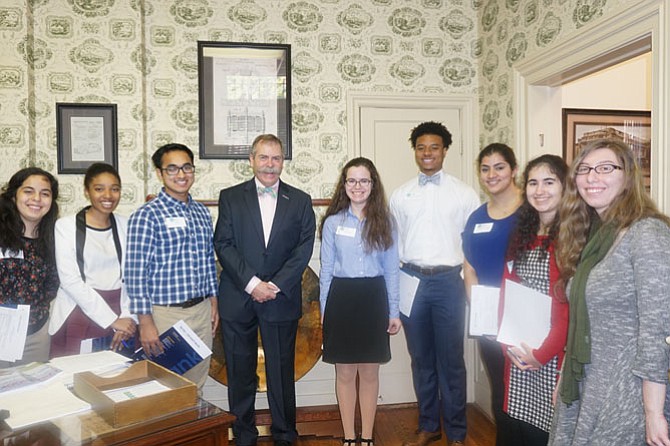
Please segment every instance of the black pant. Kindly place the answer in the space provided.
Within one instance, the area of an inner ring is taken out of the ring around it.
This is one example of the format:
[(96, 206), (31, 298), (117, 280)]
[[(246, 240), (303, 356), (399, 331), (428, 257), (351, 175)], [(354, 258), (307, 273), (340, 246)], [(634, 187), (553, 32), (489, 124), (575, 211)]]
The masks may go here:
[(258, 431), (255, 425), (255, 401), (257, 386), (258, 328), (260, 332), (264, 351), (267, 383), (267, 397), (272, 420), (271, 431), (274, 441), (283, 440), (292, 442), (297, 438), (296, 421), (296, 404), (294, 376), (295, 348), (298, 320), (274, 323), (255, 319), (247, 323), (222, 320), (221, 328), (228, 378), (228, 395), (230, 412), (238, 418), (233, 424), (233, 432), (238, 446), (255, 445), (258, 435)]
[(500, 431), (505, 428), (505, 423), (508, 416), (503, 410), (504, 396), (504, 368), (505, 358), (500, 344), (496, 341), (480, 336), (478, 344), (481, 358), (486, 370), (489, 380), (491, 395), (491, 406), (496, 426), (497, 433), (496, 438), (496, 446), (515, 446), (506, 444), (502, 441), (504, 436)]
[(511, 417), (507, 415), (503, 426), (497, 433), (502, 436), (503, 444), (511, 446), (547, 446), (549, 438), (549, 433), (528, 423)]

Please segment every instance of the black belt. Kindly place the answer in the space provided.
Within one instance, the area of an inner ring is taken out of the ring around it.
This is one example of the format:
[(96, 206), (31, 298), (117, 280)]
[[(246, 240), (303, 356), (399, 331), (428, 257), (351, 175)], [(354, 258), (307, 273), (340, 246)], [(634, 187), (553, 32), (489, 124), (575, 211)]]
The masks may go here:
[(403, 263), (402, 267), (407, 269), (421, 274), (430, 276), (438, 274), (445, 273), (458, 269), (461, 266), (451, 266), (443, 265), (422, 267), (414, 264), (408, 263)]
[(192, 307), (202, 302), (207, 298), (204, 297), (198, 297), (185, 301), (186, 302), (167, 304), (155, 304), (159, 306), (170, 307), (177, 307), (185, 309), (188, 308)]

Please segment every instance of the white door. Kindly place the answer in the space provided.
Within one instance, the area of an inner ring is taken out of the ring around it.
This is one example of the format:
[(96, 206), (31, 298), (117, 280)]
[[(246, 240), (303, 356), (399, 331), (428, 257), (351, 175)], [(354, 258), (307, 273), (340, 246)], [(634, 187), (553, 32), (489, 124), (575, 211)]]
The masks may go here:
[(372, 160), (379, 171), (388, 197), (390, 197), (391, 192), (417, 174), (418, 170), (409, 138), (412, 129), (421, 122), (432, 121), (442, 122), (452, 134), (452, 144), (448, 150), (444, 165), (444, 171), (462, 179), (464, 164), (462, 139), (460, 131), (460, 121), (459, 110), (451, 109), (441, 110), (431, 109), (417, 109), (370, 107), (365, 107), (360, 109), (361, 136), (360, 155)]
[[(372, 160), (378, 169), (388, 197), (400, 185), (417, 175), (418, 171), (409, 139), (412, 128), (424, 121), (442, 122), (450, 131), (453, 140), (444, 163), (444, 171), (464, 180), (475, 187), (474, 160), (477, 152), (476, 115), (474, 111), (475, 98), (445, 98), (435, 105), (435, 97), (398, 96), (377, 98), (362, 93), (360, 98), (351, 99), (349, 111), (350, 133), (353, 149), (351, 156), (363, 156)], [(379, 404), (387, 404), (417, 401), (412, 386), (410, 361), (403, 332), (391, 338), (392, 360), (380, 369)], [(481, 370), (473, 341), (466, 338), (465, 359), (468, 372), (468, 402), (475, 401), (475, 377), (481, 377)], [(488, 401), (481, 401), (480, 406), (489, 407)]]

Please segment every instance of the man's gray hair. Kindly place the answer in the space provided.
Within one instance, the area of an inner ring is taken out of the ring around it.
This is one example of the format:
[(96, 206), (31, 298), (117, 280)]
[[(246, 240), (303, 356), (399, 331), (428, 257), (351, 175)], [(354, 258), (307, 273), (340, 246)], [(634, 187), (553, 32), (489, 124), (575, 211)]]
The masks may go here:
[(263, 143), (271, 143), (278, 144), (280, 148), (282, 153), (282, 158), (284, 153), (284, 149), (282, 141), (278, 137), (273, 134), (261, 134), (255, 138), (252, 144), (250, 155), (255, 157), (257, 146), (258, 144)]

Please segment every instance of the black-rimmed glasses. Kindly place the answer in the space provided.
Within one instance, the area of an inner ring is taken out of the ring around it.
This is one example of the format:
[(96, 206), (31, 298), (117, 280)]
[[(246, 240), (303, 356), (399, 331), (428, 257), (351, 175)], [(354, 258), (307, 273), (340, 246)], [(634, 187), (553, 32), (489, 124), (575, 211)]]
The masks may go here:
[(168, 175), (172, 176), (177, 175), (180, 170), (185, 174), (189, 175), (195, 173), (195, 166), (191, 164), (185, 164), (181, 166), (169, 165), (165, 168), (161, 168), (161, 171), (165, 171)]
[(348, 178), (344, 181), (346, 185), (353, 188), (357, 185), (359, 185), (363, 187), (367, 187), (371, 185), (372, 184), (372, 180), (367, 178), (365, 178), (358, 180), (354, 178)]
[(581, 164), (576, 167), (575, 171), (576, 175), (585, 175), (589, 174), (592, 170), (599, 174), (609, 174), (617, 170), (622, 170), (622, 167), (614, 164), (602, 164), (594, 166), (589, 166), (585, 164)]

